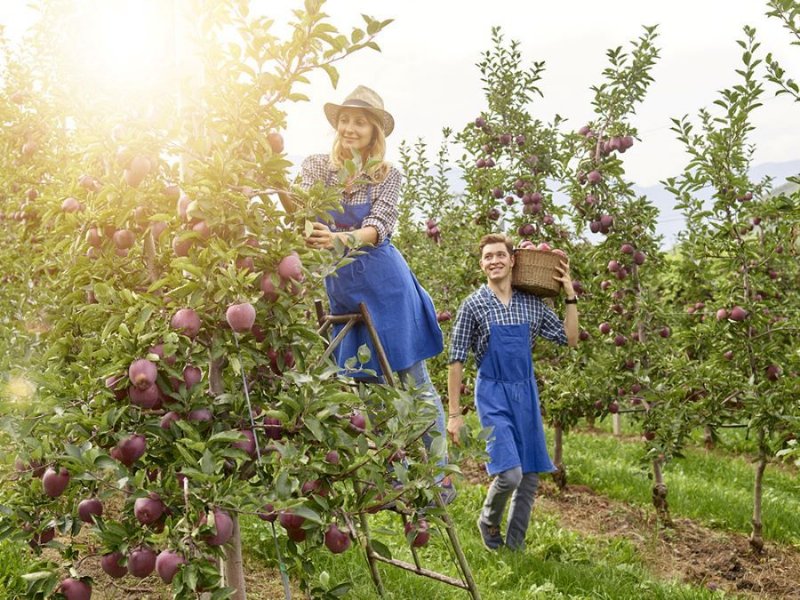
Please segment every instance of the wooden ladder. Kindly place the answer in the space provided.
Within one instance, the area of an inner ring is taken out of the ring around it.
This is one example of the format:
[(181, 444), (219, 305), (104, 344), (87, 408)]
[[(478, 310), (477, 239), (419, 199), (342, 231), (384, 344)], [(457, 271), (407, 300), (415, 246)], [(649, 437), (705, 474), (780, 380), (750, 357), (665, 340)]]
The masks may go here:
[[(439, 513), (461, 574), (461, 579), (442, 574), (422, 567), (417, 550), (414, 546), (410, 546), (414, 564), (400, 560), (383, 556), (375, 551), (371, 539), (367, 515), (362, 513), (360, 517), (361, 530), (364, 537), (366, 557), (372, 578), (378, 594), (381, 598), (385, 597), (385, 589), (376, 563), (381, 562), (467, 591), (474, 600), (480, 600), (480, 595), (460, 543), (452, 520), (440, 495), (434, 494), (436, 506), (440, 509)], [(364, 303), (359, 303), (359, 313), (333, 315), (325, 314), (321, 300), (316, 300), (315, 305), (319, 327), (318, 333), (325, 338), (332, 325), (343, 324), (342, 330), (329, 342), (321, 360), (326, 360), (354, 326), (363, 323), (367, 329), (384, 376), (385, 382), (392, 387), (397, 387), (384, 350), (367, 307)], [(401, 513), (405, 532), (406, 515)]]

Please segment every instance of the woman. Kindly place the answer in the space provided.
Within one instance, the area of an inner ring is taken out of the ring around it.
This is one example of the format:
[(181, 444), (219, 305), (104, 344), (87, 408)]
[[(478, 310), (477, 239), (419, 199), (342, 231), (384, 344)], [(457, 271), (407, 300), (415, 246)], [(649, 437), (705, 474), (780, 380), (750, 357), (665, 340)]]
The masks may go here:
[[(362, 302), (367, 306), (392, 370), (399, 374), (401, 381), (416, 386), (423, 398), (433, 403), (437, 411), (436, 428), (444, 439), (445, 418), (441, 399), (431, 382), (424, 360), (440, 353), (443, 348), (443, 339), (432, 300), (420, 285), (403, 258), (391, 242), (398, 215), (398, 199), (402, 178), (398, 170), (385, 161), (385, 139), (394, 129), (394, 119), (383, 107), (383, 101), (375, 91), (360, 85), (340, 104), (324, 104), (325, 116), (337, 132), (330, 155), (311, 155), (302, 163), (301, 186), (306, 190), (319, 180), (328, 185), (339, 184), (345, 160), (353, 160), (363, 168), (356, 182), (346, 183), (342, 194), (341, 211), (330, 211), (330, 223), (317, 222), (305, 242), (312, 248), (335, 248), (335, 240), (360, 250), (352, 262), (338, 269), (335, 275), (325, 279), (331, 314), (357, 313)], [(365, 325), (359, 324), (350, 331), (334, 352), (340, 367), (357, 354), (360, 346), (366, 344), (372, 351), (369, 361), (359, 364), (361, 369), (369, 369), (382, 376), (382, 371)]]

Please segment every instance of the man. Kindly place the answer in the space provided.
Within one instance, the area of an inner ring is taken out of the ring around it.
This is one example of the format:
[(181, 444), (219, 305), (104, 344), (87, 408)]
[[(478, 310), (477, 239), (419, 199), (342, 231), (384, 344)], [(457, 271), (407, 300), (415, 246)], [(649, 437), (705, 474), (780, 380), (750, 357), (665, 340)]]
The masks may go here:
[[(487, 442), (488, 472), (494, 476), (478, 520), (478, 525), (485, 547), (494, 550), (504, 545), (513, 550), (522, 550), (538, 483), (538, 473), (555, 471), (547, 452), (532, 361), (532, 348), (537, 337), (576, 347), (579, 337), (577, 303), (567, 261), (562, 261), (554, 278), (560, 282), (565, 293), (565, 318), (562, 324), (554, 311), (538, 297), (512, 288), (513, 244), (506, 235), (490, 234), (480, 240), (480, 265), (488, 282), (469, 296), (459, 309), (451, 336), (448, 380), (449, 414), (447, 429), (454, 442), (458, 443), (463, 421), (460, 404), (460, 392), (464, 366), (469, 350), (474, 354), (478, 369), (475, 393), (475, 403), (482, 427), (492, 427), (492, 434)], [(505, 542), (499, 530), (508, 499), (511, 499)]]

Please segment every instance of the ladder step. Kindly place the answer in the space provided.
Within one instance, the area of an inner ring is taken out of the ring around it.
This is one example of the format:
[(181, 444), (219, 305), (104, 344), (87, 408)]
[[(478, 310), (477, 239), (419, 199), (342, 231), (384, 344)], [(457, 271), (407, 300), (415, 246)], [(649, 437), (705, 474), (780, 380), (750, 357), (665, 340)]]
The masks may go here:
[(433, 571), (396, 559), (387, 558), (373, 551), (370, 554), (371, 558), (414, 573), (420, 575), (469, 591), (469, 586), (461, 580)]

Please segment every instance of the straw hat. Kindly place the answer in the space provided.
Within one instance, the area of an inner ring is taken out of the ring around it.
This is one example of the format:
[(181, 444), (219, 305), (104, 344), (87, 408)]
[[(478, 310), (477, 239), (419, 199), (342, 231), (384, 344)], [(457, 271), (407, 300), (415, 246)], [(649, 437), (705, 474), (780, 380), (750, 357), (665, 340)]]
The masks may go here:
[(323, 106), (326, 117), (335, 130), (337, 127), (339, 111), (343, 108), (358, 108), (366, 110), (376, 115), (383, 124), (384, 132), (385, 136), (389, 136), (394, 127), (394, 120), (391, 114), (384, 110), (382, 98), (374, 91), (364, 86), (360, 85), (350, 94), (349, 94), (342, 104), (327, 103)]

